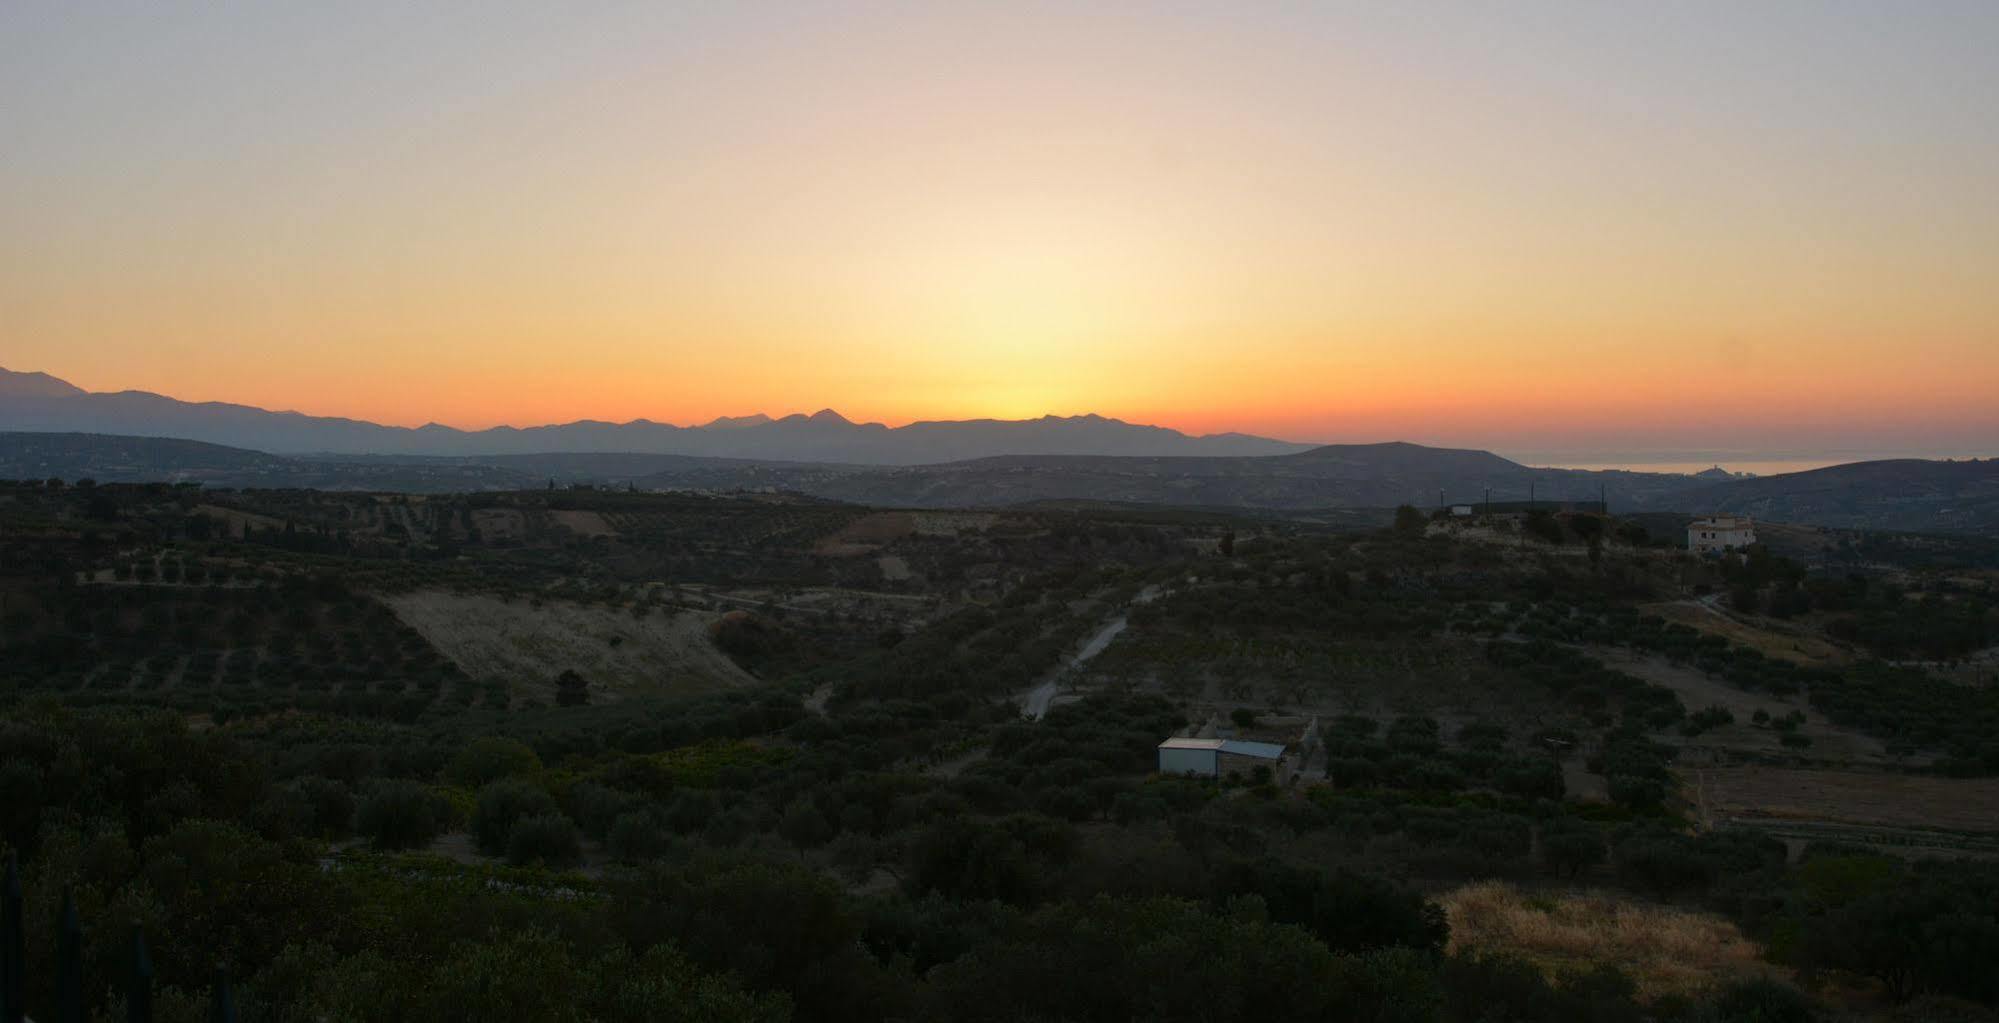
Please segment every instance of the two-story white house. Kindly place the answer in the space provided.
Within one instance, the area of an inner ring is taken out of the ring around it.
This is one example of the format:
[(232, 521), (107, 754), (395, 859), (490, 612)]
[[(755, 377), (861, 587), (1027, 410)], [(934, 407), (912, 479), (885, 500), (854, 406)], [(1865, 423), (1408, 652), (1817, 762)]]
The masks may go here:
[(1688, 551), (1698, 554), (1724, 553), (1739, 551), (1757, 542), (1752, 518), (1745, 516), (1709, 516), (1690, 523), (1687, 528)]

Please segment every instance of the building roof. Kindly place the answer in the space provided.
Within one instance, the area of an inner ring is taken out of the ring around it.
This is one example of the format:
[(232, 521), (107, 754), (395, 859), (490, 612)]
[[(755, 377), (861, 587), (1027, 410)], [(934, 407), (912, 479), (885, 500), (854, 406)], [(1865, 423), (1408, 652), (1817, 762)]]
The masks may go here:
[(1175, 737), (1167, 739), (1159, 744), (1159, 749), (1210, 750), (1221, 750), (1225, 744), (1224, 740)]
[(1220, 743), (1220, 751), (1224, 753), (1274, 760), (1281, 758), (1286, 746), (1279, 744), (1239, 740), (1225, 740)]
[(1157, 748), (1165, 749), (1215, 751), (1235, 755), (1274, 760), (1281, 758), (1286, 748), (1283, 744), (1225, 739), (1172, 737), (1161, 742)]

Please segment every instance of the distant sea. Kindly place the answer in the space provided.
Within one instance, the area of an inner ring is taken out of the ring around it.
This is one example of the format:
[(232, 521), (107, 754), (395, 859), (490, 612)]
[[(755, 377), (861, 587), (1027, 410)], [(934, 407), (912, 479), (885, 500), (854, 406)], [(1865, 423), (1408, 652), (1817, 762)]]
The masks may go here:
[(1796, 472), (1861, 461), (1909, 458), (1931, 459), (1992, 457), (1999, 452), (1977, 453), (1955, 452), (1902, 452), (1842, 451), (1811, 453), (1759, 453), (1712, 451), (1646, 452), (1576, 452), (1546, 451), (1501, 454), (1527, 466), (1587, 470), (1622, 470), (1659, 473), (1697, 473), (1718, 466), (1730, 472), (1764, 476)]

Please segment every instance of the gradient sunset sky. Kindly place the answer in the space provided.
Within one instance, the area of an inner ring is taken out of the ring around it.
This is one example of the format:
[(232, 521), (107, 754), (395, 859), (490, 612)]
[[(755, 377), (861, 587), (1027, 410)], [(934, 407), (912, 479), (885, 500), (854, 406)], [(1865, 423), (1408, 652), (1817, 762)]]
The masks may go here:
[(130, 388), (404, 424), (488, 425), (816, 410), (884, 421), (1094, 412), (1195, 431), (1239, 430), (1318, 441), (1412, 440), (1506, 449), (1825, 448), (1999, 454), (1999, 3), (736, 4), (84, 4), (28, 1), (0, 4), (0, 366), (44, 370), (96, 391)]

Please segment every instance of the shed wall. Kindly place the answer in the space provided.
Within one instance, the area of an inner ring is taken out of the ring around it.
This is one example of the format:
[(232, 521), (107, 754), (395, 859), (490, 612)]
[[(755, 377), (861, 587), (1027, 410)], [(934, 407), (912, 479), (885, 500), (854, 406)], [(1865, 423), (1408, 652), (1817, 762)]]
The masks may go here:
[(1163, 774), (1195, 774), (1212, 778), (1217, 772), (1217, 751), (1212, 749), (1187, 749), (1159, 748), (1158, 753), (1159, 772)]
[(1240, 774), (1247, 775), (1253, 773), (1257, 767), (1265, 767), (1275, 772), (1280, 765), (1280, 760), (1276, 759), (1225, 753), (1221, 753), (1218, 758), (1217, 769), (1219, 774)]

